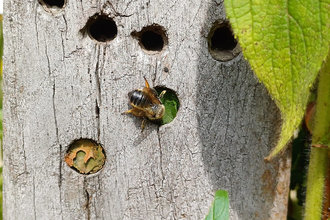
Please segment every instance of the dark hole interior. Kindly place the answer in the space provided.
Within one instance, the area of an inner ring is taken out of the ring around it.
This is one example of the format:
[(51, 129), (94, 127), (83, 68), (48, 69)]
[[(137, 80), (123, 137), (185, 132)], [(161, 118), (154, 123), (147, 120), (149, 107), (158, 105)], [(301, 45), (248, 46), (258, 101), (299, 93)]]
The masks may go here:
[(110, 18), (106, 16), (98, 16), (91, 24), (89, 28), (89, 32), (91, 37), (100, 42), (104, 42), (112, 40), (116, 37), (117, 33), (117, 27), (115, 22)]
[(215, 30), (213, 35), (211, 39), (211, 49), (214, 50), (218, 50), (222, 51), (223, 50), (232, 50), (236, 47), (237, 43), (236, 39), (235, 39), (233, 34), (231, 30), (228, 25), (227, 25), (219, 27)]
[(161, 35), (155, 32), (151, 31), (145, 31), (141, 36), (141, 42), (144, 47), (146, 50), (155, 51), (160, 51), (162, 50), (164, 45), (164, 41)]
[(56, 6), (60, 8), (62, 8), (64, 6), (65, 2), (65, 0), (43, 0), (43, 2), (47, 5), (53, 7), (51, 6)]

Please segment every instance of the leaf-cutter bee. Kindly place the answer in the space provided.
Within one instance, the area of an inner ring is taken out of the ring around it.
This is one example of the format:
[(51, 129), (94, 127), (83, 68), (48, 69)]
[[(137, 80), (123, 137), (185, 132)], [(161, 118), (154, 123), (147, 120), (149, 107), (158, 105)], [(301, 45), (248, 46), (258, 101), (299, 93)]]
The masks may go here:
[(159, 96), (157, 92), (154, 88), (150, 88), (149, 84), (145, 77), (144, 76), (145, 82), (145, 87), (142, 89), (136, 89), (128, 93), (129, 101), (133, 108), (123, 113), (123, 114), (128, 113), (130, 113), (137, 117), (139, 117), (143, 118), (143, 119), (141, 126), (143, 132), (147, 117), (150, 120), (159, 120), (163, 117), (165, 112), (165, 108), (160, 99), (161, 99), (166, 92), (166, 90), (163, 90)]

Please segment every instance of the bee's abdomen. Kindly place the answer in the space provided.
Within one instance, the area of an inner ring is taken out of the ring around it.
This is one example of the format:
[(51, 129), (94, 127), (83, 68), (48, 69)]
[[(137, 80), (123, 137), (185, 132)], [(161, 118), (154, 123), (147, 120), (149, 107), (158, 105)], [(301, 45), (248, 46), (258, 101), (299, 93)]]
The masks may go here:
[(150, 101), (147, 99), (146, 98), (143, 92), (144, 91), (138, 90), (133, 90), (132, 92), (128, 93), (129, 99), (132, 105), (133, 104), (135, 106), (139, 106), (143, 105), (150, 104)]

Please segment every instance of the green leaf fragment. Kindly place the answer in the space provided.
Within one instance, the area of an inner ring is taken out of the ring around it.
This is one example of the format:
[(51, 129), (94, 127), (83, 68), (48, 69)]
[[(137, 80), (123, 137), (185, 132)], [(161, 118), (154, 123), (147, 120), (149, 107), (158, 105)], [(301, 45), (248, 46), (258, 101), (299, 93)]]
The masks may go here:
[(170, 101), (168, 100), (164, 102), (165, 109), (165, 113), (162, 119), (162, 123), (165, 124), (170, 122), (176, 117), (177, 109), (177, 105), (175, 101)]
[(268, 158), (269, 159), (283, 150), (292, 137), (293, 133), (298, 127), (304, 115), (310, 91), (309, 91), (328, 52), (330, 40), (330, 0), (292, 0), (288, 1), (280, 0), (225, 0), (226, 11), (236, 36), (237, 36), (245, 57), (248, 59), (252, 68), (259, 79), (265, 86), (281, 111), (283, 123), (279, 140), (277, 145)]
[(89, 158), (86, 163), (84, 161), (86, 154), (84, 151), (78, 151), (76, 155), (76, 157), (73, 161), (73, 167), (77, 169), (80, 172), (86, 174), (94, 173), (101, 169), (103, 167), (105, 160), (105, 158), (101, 147), (97, 147), (96, 152), (95, 150), (96, 154), (93, 156), (96, 158)]
[[(160, 121), (159, 124), (163, 125), (171, 122), (176, 116), (177, 112), (179, 108), (179, 101), (175, 93), (171, 90), (166, 90), (166, 92), (162, 98), (161, 97), (161, 102), (162, 102), (165, 108), (165, 113), (163, 117)], [(159, 95), (163, 90), (162, 88), (156, 88), (156, 89)]]
[(208, 215), (205, 218), (205, 220), (229, 220), (229, 200), (227, 191), (222, 190), (218, 190), (215, 195), (215, 197), (211, 207), (210, 208)]
[(80, 173), (85, 174), (89, 174), (94, 173), (100, 170), (103, 166), (105, 162), (106, 157), (103, 150), (102, 146), (91, 140), (87, 139), (79, 139), (81, 140), (76, 140), (72, 143), (69, 146), (67, 153), (65, 157), (65, 161), (69, 166), (73, 168)]

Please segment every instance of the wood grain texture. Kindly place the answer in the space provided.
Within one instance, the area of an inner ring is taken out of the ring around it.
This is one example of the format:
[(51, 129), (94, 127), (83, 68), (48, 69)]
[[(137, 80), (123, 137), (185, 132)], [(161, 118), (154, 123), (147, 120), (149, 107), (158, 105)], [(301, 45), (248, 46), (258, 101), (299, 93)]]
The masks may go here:
[[(54, 14), (48, 12), (36, 1), (5, 1), (4, 10), (4, 182), (4, 219), (202, 219), (206, 216), (216, 190), (223, 189), (229, 191), (231, 219), (286, 219), (287, 201), (291, 160), (288, 152), (269, 164), (263, 161), (276, 142), (276, 134), (281, 122), (278, 110), (263, 86), (259, 83), (242, 55), (228, 62), (218, 62), (208, 53), (206, 37), (213, 23), (225, 17), (222, 1), (201, 0), (177, 1), (140, 0), (130, 1), (69, 1), (62, 12)], [(140, 129), (141, 119), (120, 114), (129, 109), (127, 93), (144, 85), (144, 75), (152, 85), (163, 85), (176, 91), (180, 100), (180, 109), (174, 121), (161, 127), (148, 123), (142, 134)], [(102, 171), (88, 176), (79, 174), (65, 164), (64, 157), (68, 146), (74, 139), (89, 138), (103, 144), (108, 159)], [(102, 11), (114, 19), (118, 28), (118, 34), (112, 42), (100, 44), (79, 33), (91, 16)], [(165, 27), (168, 37), (168, 44), (161, 53), (151, 55), (145, 53), (130, 33), (155, 23)], [(166, 66), (170, 72), (163, 71)]]

